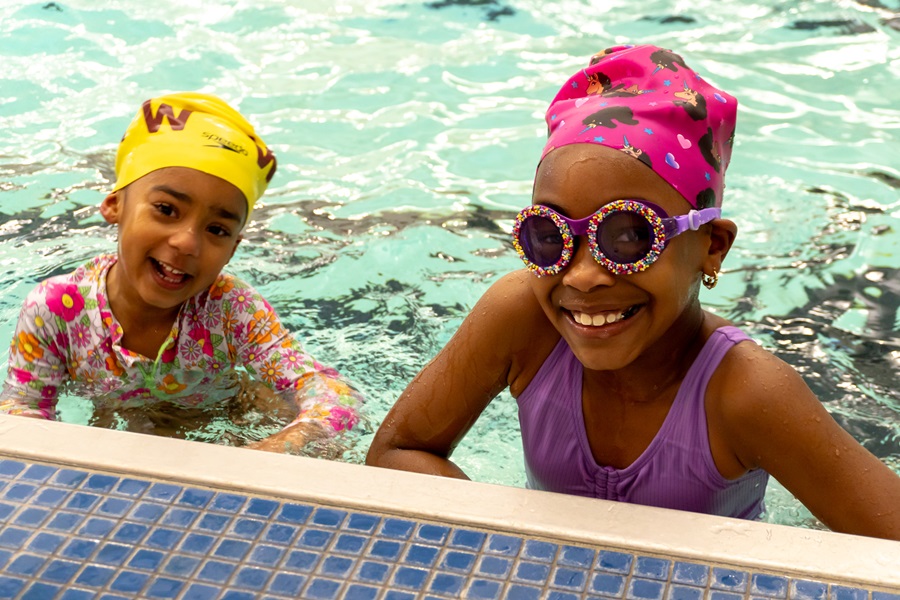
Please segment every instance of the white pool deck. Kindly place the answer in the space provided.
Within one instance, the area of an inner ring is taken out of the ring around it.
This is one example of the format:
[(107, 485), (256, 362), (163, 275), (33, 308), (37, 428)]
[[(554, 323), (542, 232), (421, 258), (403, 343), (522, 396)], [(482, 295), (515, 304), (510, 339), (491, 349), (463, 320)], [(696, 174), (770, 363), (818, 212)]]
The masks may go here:
[(303, 501), (493, 530), (515, 531), (525, 535), (662, 556), (748, 567), (786, 575), (900, 591), (900, 543), (821, 531), (717, 517), (374, 468), (358, 465), (290, 456), (0, 415), (0, 456), (64, 465)]

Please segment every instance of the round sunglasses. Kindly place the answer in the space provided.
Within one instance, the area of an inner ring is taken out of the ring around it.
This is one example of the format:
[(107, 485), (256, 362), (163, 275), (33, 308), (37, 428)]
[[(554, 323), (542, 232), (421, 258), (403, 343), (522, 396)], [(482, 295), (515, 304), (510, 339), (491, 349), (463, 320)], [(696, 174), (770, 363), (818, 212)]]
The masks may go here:
[(636, 273), (649, 268), (658, 258), (670, 239), (688, 230), (697, 230), (700, 226), (721, 216), (721, 209), (714, 207), (691, 211), (687, 214), (671, 217), (661, 208), (652, 204), (636, 200), (616, 200), (605, 205), (594, 214), (582, 219), (571, 219), (543, 205), (532, 205), (518, 213), (512, 234), (514, 247), (526, 266), (538, 276), (555, 275), (561, 272), (573, 258), (575, 242), (574, 236), (587, 235), (590, 251), (595, 260), (613, 274), (624, 275)]

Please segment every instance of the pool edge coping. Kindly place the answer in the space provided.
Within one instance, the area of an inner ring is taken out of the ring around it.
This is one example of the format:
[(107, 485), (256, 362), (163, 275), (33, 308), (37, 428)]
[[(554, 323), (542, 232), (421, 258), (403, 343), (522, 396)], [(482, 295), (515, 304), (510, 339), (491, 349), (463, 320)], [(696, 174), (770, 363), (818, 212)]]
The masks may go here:
[[(0, 415), (0, 456), (196, 485), (400, 516), (613, 549), (664, 556), (835, 583), (900, 590), (900, 542), (685, 512), (383, 469), (354, 464), (269, 453), (54, 422)], [(308, 479), (316, 482), (314, 486), (304, 485)]]

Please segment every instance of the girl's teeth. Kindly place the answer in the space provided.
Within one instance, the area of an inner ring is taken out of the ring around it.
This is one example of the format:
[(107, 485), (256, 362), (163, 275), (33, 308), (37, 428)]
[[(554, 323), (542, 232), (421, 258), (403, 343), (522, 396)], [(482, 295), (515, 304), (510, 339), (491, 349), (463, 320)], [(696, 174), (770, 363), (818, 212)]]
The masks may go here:
[(622, 312), (614, 312), (602, 313), (594, 315), (590, 315), (586, 313), (573, 312), (573, 317), (576, 322), (582, 325), (598, 327), (608, 324), (614, 323), (623, 319), (624, 316)]

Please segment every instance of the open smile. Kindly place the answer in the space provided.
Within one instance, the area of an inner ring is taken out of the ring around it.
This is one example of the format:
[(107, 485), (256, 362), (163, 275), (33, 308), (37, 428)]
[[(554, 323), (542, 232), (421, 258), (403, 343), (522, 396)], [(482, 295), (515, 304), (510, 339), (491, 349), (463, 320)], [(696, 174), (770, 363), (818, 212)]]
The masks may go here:
[(643, 305), (638, 304), (623, 310), (605, 311), (591, 313), (572, 310), (568, 311), (575, 322), (580, 325), (592, 327), (602, 327), (626, 320), (632, 317), (641, 309)]
[(180, 287), (189, 281), (193, 276), (185, 272), (153, 258), (149, 259), (159, 280), (168, 287)]

